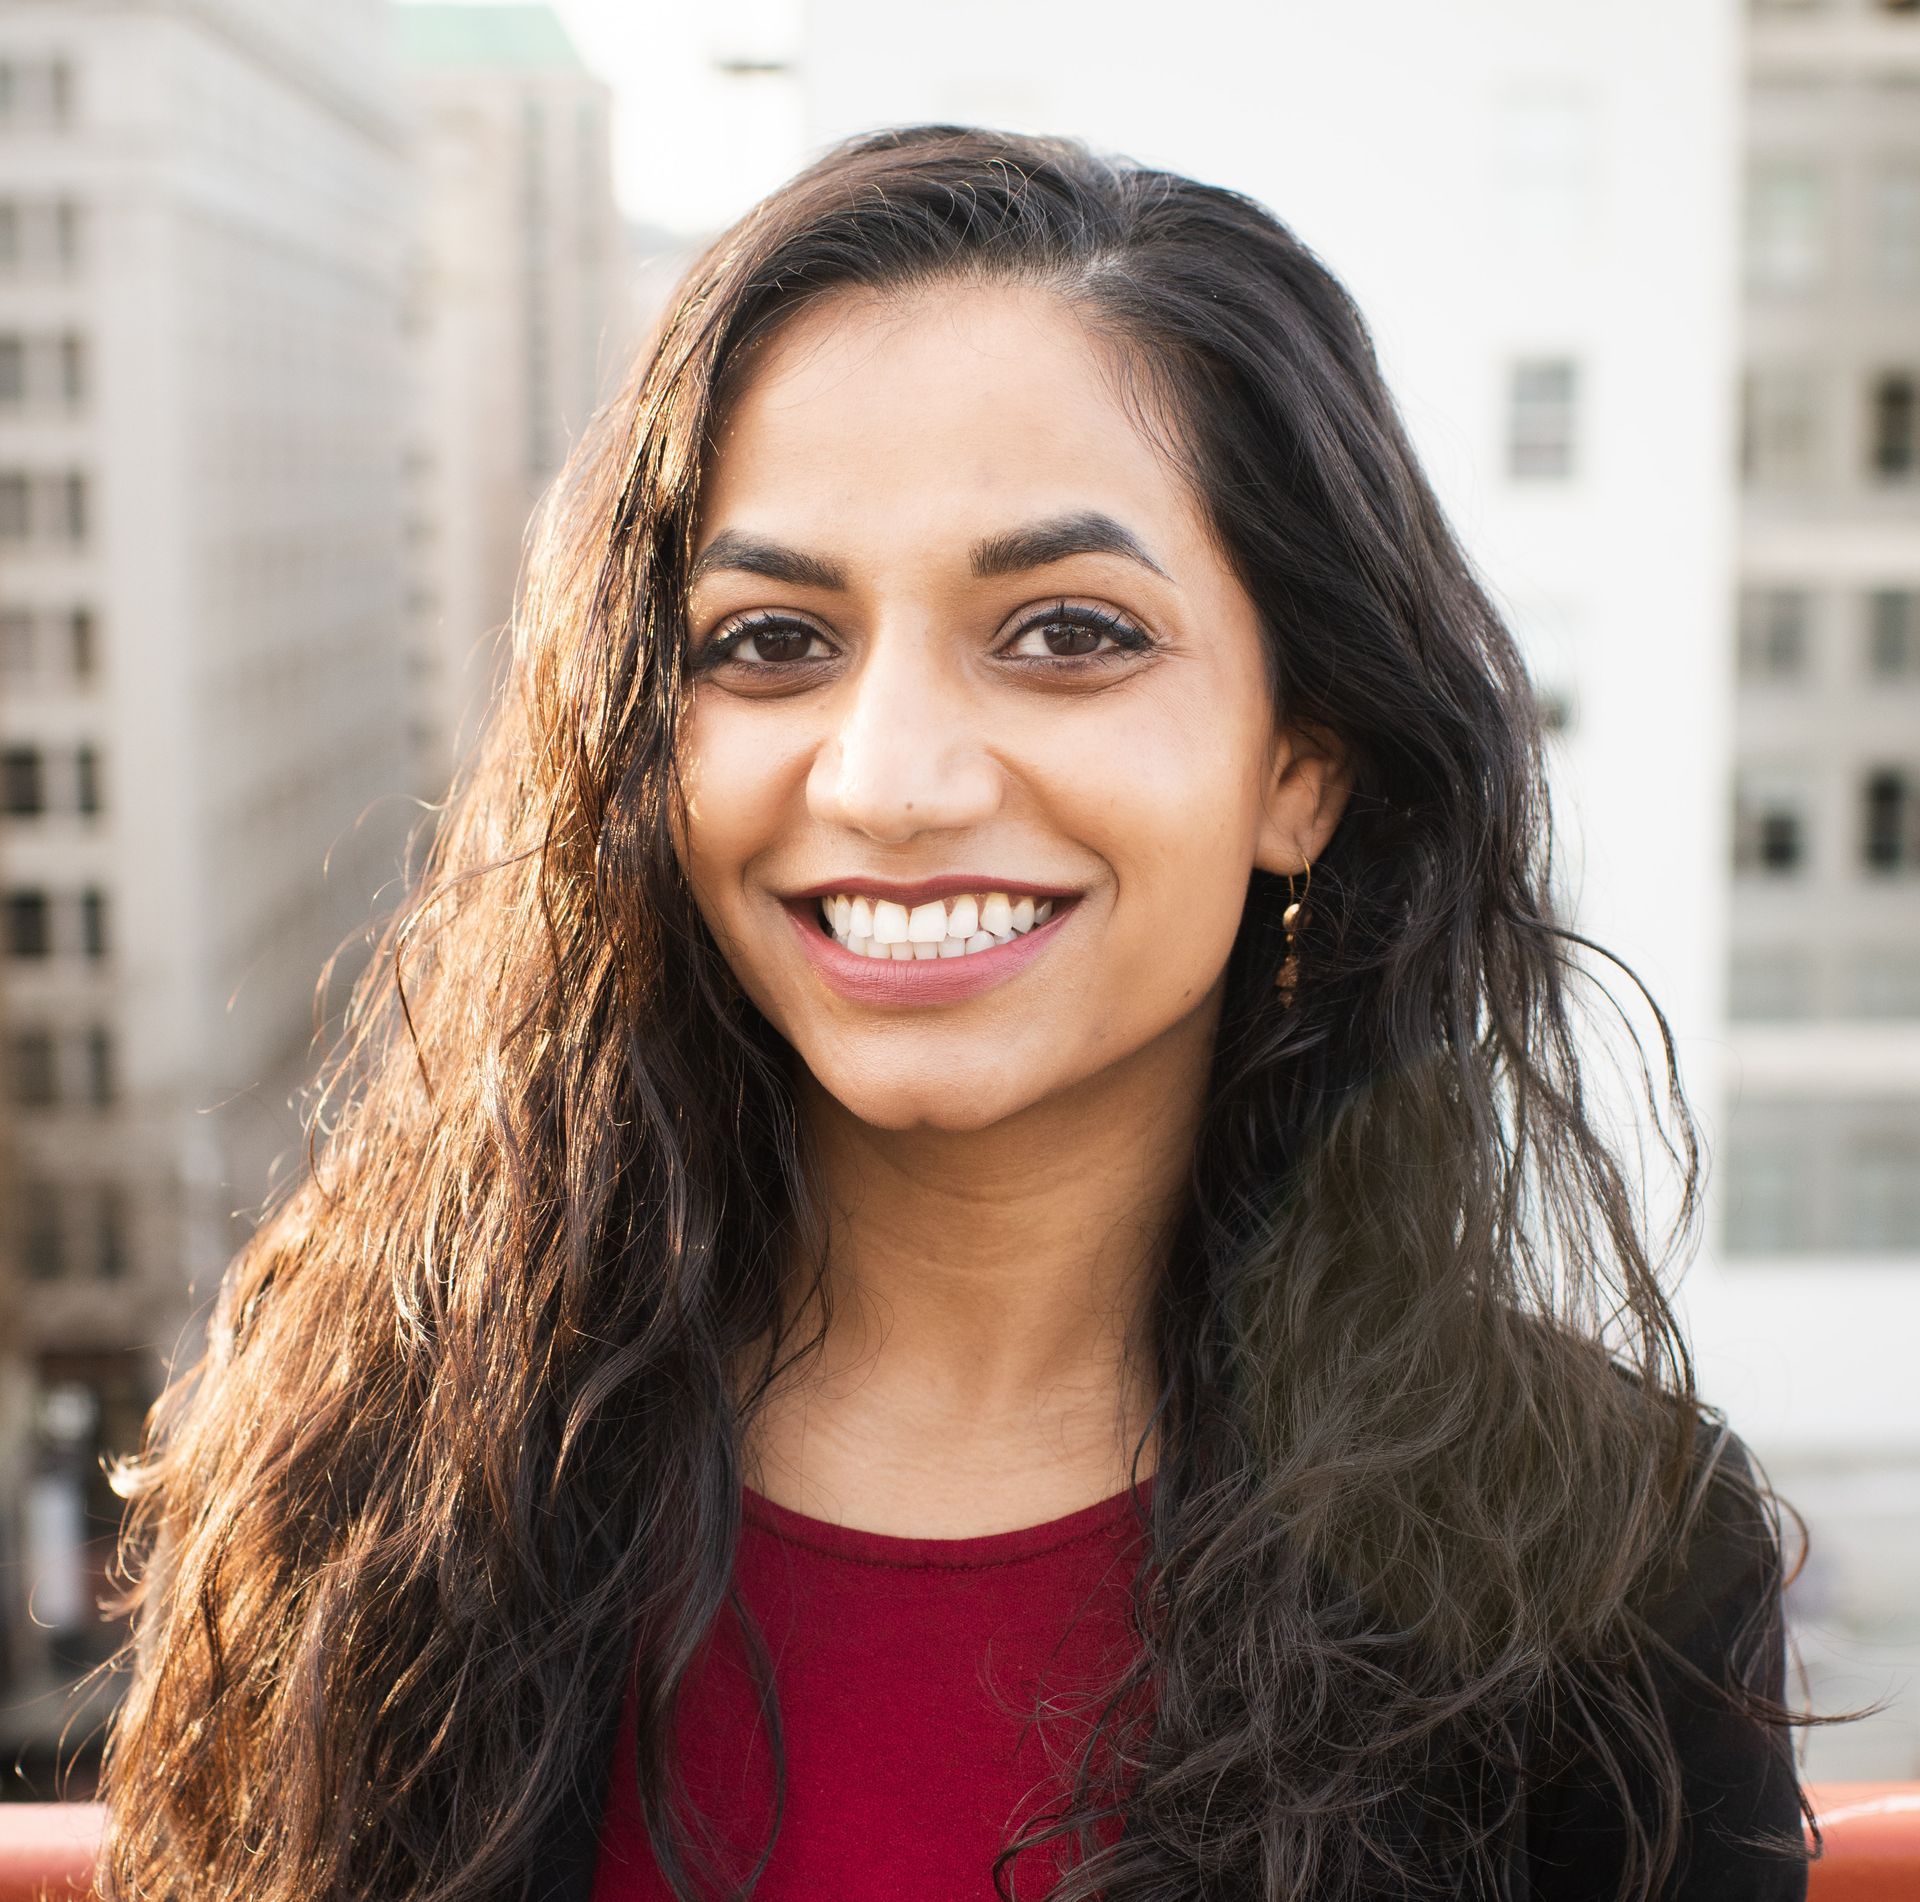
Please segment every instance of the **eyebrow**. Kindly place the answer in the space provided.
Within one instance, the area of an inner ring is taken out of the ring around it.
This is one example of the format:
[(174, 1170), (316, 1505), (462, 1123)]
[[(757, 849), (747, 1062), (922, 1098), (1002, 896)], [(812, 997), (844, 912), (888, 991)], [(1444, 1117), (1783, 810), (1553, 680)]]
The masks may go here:
[[(988, 536), (972, 548), (970, 562), (972, 573), (982, 579), (1008, 576), (1082, 555), (1107, 554), (1129, 559), (1168, 579), (1166, 572), (1127, 527), (1101, 511), (1082, 511)], [(845, 570), (835, 562), (744, 531), (728, 529), (721, 532), (696, 556), (688, 586), (719, 570), (744, 573), (790, 585), (842, 592), (848, 584)]]
[(695, 585), (709, 573), (723, 570), (751, 574), (786, 584), (832, 591), (846, 588), (846, 572), (833, 561), (793, 549), (768, 539), (733, 529), (720, 532), (694, 560), (688, 586)]
[(987, 578), (1014, 574), (1081, 555), (1110, 554), (1139, 563), (1166, 580), (1167, 573), (1126, 526), (1100, 511), (1085, 511), (1030, 525), (986, 538), (973, 548), (971, 566), (976, 577)]

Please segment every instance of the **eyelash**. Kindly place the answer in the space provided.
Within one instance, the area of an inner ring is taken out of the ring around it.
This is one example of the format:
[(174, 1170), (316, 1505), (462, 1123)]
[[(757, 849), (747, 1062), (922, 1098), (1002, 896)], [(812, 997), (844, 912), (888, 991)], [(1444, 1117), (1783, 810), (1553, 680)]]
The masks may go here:
[[(1028, 655), (1011, 657), (1015, 664), (1049, 673), (1079, 673), (1152, 648), (1154, 640), (1130, 620), (1111, 610), (1063, 602), (1027, 617), (1013, 630), (1008, 646), (1039, 629), (1060, 624), (1088, 628), (1107, 636), (1114, 645), (1078, 655)], [(690, 660), (693, 673), (712, 672), (732, 661), (745, 642), (759, 634), (775, 631), (803, 632), (816, 639), (827, 638), (810, 621), (774, 611), (762, 611), (720, 628)], [(820, 657), (783, 662), (754, 661), (747, 671), (771, 673), (818, 665)]]

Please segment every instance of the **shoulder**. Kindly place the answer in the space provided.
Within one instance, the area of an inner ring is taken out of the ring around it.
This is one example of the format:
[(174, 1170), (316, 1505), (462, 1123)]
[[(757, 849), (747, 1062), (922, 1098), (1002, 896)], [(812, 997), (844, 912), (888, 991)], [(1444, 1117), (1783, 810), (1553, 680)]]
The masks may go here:
[(1668, 1559), (1648, 1580), (1637, 1609), (1658, 1654), (1665, 1651), (1669, 1669), (1747, 1688), (1777, 1700), (1784, 1684), (1771, 1670), (1783, 1662), (1783, 1647), (1774, 1642), (1781, 1626), (1784, 1565), (1778, 1517), (1746, 1447), (1723, 1422), (1703, 1418), (1695, 1437), (1692, 1495)]
[(1786, 1670), (1782, 1545), (1776, 1513), (1746, 1448), (1721, 1421), (1705, 1418), (1696, 1433), (1691, 1493), (1670, 1550), (1639, 1592), (1617, 1651), (1586, 1669), (1607, 1679), (1610, 1694), (1594, 1706), (1636, 1711), (1656, 1749), (1640, 1751), (1637, 1763), (1585, 1729), (1578, 1691), (1554, 1712), (1530, 1809), (1529, 1846), (1538, 1895), (1610, 1897), (1638, 1854), (1665, 1862), (1658, 1843), (1638, 1841), (1665, 1788), (1678, 1798), (1670, 1871), (1649, 1893), (1664, 1902), (1800, 1902), (1807, 1888), (1800, 1789), (1783, 1704)]

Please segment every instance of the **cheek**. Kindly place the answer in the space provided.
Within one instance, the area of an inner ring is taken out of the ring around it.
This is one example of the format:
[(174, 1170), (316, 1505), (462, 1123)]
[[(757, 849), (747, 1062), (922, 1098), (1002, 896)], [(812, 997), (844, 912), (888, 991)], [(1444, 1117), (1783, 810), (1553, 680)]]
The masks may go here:
[(1254, 856), (1260, 789), (1257, 736), (1241, 722), (1221, 716), (1212, 697), (1201, 704), (1149, 708), (1149, 716), (1098, 736), (1097, 744), (1078, 752), (1072, 777), (1095, 847), (1115, 871), (1115, 926), (1158, 947), (1157, 955), (1180, 968), (1183, 989), (1191, 980), (1193, 964), (1222, 959), (1238, 926)]
[(739, 873), (776, 835), (785, 811), (789, 780), (805, 769), (788, 757), (795, 749), (781, 744), (776, 723), (741, 717), (741, 708), (697, 694), (683, 729), (680, 756), (687, 801), (686, 829), (678, 844), (702, 908), (723, 907), (739, 889)]

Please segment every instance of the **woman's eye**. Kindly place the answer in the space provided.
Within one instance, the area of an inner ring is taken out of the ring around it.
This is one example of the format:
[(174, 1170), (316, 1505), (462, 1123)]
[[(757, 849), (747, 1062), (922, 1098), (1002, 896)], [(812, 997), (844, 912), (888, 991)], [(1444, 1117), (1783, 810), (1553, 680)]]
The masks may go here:
[(703, 669), (730, 663), (741, 664), (750, 669), (776, 667), (824, 657), (809, 650), (824, 639), (815, 628), (799, 621), (771, 616), (756, 618), (721, 630), (702, 647), (694, 664)]
[(1037, 630), (1048, 651), (1054, 655), (1064, 657), (1089, 653), (1096, 650), (1107, 637), (1102, 630), (1075, 622), (1048, 622)]
[(1017, 659), (1066, 660), (1105, 658), (1146, 650), (1151, 644), (1147, 636), (1127, 620), (1108, 611), (1085, 608), (1068, 608), (1064, 605), (1028, 619), (1002, 653)]

